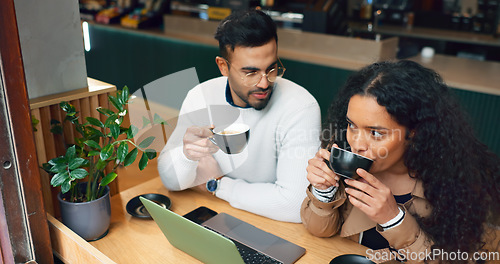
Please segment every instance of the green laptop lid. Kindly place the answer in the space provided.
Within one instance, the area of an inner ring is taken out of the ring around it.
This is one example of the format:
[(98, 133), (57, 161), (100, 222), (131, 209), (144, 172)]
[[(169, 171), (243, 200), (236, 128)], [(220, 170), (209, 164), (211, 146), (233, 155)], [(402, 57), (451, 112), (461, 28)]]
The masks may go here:
[(143, 197), (139, 198), (170, 243), (175, 247), (203, 262), (208, 264), (212, 263), (216, 264), (225, 263), (231, 264), (236, 263), (244, 263), (234, 243), (228, 239), (197, 224)]

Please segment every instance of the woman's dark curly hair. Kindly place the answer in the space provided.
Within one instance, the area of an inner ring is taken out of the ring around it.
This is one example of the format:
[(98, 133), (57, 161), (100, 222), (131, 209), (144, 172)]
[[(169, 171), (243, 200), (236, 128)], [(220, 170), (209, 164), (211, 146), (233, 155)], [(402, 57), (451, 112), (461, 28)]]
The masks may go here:
[[(357, 95), (370, 96), (376, 99), (399, 124), (407, 127), (406, 138), (409, 144), (404, 156), (405, 164), (411, 176), (421, 181), (425, 189), (425, 197), (432, 206), (432, 212), (428, 217), (417, 218), (421, 227), (434, 242), (434, 247), (451, 252), (474, 252), (483, 246), (484, 224), (490, 221), (497, 221), (500, 204), (500, 159), (476, 139), (472, 130), (452, 93), (437, 73), (414, 62), (402, 60), (397, 62), (380, 62), (368, 66), (350, 76), (329, 109), (329, 114), (323, 131), (322, 148), (335, 143), (344, 148), (350, 148), (346, 139), (347, 122), (346, 117), (348, 104), (352, 96)], [(410, 131), (414, 132), (410, 138)]]

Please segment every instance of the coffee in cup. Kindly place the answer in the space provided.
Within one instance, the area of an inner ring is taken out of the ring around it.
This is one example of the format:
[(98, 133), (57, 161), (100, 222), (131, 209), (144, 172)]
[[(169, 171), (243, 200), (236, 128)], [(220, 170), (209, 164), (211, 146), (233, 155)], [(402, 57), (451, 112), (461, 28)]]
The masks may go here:
[(224, 153), (229, 154), (236, 154), (242, 152), (245, 148), (249, 139), (249, 131), (250, 129), (248, 125), (241, 123), (235, 123), (228, 126), (220, 126), (216, 127), (211, 131), (215, 134), (211, 137), (209, 137), (209, 140), (220, 148)]
[(222, 135), (228, 135), (237, 134), (241, 133), (241, 132), (233, 130), (223, 130), (223, 131), (219, 133)]

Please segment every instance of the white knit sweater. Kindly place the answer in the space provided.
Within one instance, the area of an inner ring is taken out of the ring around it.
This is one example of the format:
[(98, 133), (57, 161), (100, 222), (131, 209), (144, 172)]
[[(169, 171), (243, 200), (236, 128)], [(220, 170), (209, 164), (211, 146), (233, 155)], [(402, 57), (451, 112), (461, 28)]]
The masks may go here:
[(190, 90), (183, 103), (176, 128), (158, 158), (158, 169), (164, 185), (171, 190), (183, 190), (203, 183), (217, 175), (204, 174), (202, 169), (198, 168), (198, 162), (187, 159), (183, 152), (182, 139), (187, 128), (194, 125), (201, 126), (228, 124), (235, 122), (242, 122), (250, 126), (250, 136), (248, 146), (242, 153), (229, 155), (219, 151), (213, 155), (225, 177), (222, 178), (216, 196), (227, 201), (234, 207), (281, 221), (300, 222), (300, 206), (306, 194), (307, 181), (306, 174), (307, 161), (315, 155), (320, 146), (320, 108), (314, 97), (302, 87), (286, 79), (278, 79), (268, 105), (262, 110), (236, 107), (229, 104), (226, 99), (227, 77), (220, 77), (204, 82)]

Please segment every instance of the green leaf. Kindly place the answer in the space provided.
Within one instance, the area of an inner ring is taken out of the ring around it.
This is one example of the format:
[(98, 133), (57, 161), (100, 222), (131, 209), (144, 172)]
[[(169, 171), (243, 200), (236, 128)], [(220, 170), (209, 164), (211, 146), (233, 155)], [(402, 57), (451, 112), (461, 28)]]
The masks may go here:
[(61, 186), (61, 191), (63, 194), (68, 192), (71, 188), (71, 184), (72, 180), (69, 178), (68, 177), (66, 181), (64, 181), (64, 182)]
[(92, 138), (103, 137), (104, 137), (104, 134), (98, 129), (96, 129), (92, 127), (88, 126), (87, 128), (86, 126), (87, 133), (88, 131), (88, 136)]
[(59, 156), (61, 157), (57, 157), (50, 160), (47, 162), (51, 165), (64, 164), (66, 163), (66, 161), (63, 156)]
[(109, 95), (108, 97), (110, 102), (115, 106), (116, 110), (117, 108), (119, 112), (123, 111), (123, 104), (121, 104), (117, 98), (113, 96)]
[(153, 149), (147, 149), (145, 152), (148, 157), (149, 160), (151, 160), (155, 158), (156, 158), (157, 154), (155, 150)]
[(82, 166), (87, 164), (88, 162), (88, 160), (81, 158), (76, 158), (71, 160), (70, 160), (68, 164), (69, 168), (69, 170), (74, 170)]
[(138, 152), (138, 150), (139, 149), (135, 148), (129, 153), (128, 153), (124, 160), (124, 166), (128, 166), (132, 164), (135, 160), (137, 156)]
[(101, 186), (105, 186), (112, 182), (117, 176), (117, 173), (113, 172), (112, 172), (108, 174), (101, 180), (100, 185)]
[(123, 162), (125, 160), (126, 156), (128, 153), (128, 143), (126, 142), (121, 142), (117, 150), (117, 158), (118, 162)]
[(101, 147), (96, 141), (92, 140), (88, 140), (84, 142), (84, 144), (92, 148), (96, 149), (101, 150)]
[(151, 121), (147, 118), (143, 116), (142, 118), (143, 122), (143, 124), (142, 128), (143, 128), (149, 125), (150, 123), (151, 125)]
[[(85, 144), (84, 143), (87, 139), (83, 137), (76, 137), (74, 138), (75, 142), (75, 145), (78, 147), (83, 148), (84, 148)], [(78, 152), (78, 148), (77, 149)]]
[(120, 126), (117, 124), (113, 124), (108, 128), (110, 128), (111, 136), (116, 140), (120, 134)]
[(121, 92), (121, 99), (123, 103), (123, 104), (127, 104), (127, 103), (129, 99), (129, 90), (127, 86), (124, 86), (124, 87)]
[(53, 176), (50, 183), (54, 187), (62, 185), (68, 178), (69, 180), (69, 175), (67, 171), (63, 171), (65, 172), (58, 173)]
[(126, 134), (128, 132), (129, 128), (120, 126), (120, 134)]
[(113, 145), (109, 144), (105, 146), (104, 146), (101, 151), (100, 155), (100, 159), (105, 160), (109, 159), (112, 155), (114, 150)]
[(62, 110), (65, 111), (68, 116), (73, 116), (77, 113), (75, 107), (68, 102), (66, 101), (64, 101), (59, 104)]
[(52, 126), (50, 130), (51, 133), (53, 134), (62, 135), (63, 133), (63, 128), (60, 126)]
[(123, 117), (119, 116), (119, 114), (116, 116), (119, 117), (115, 120), (115, 124), (121, 125), (123, 122)]
[(36, 119), (33, 115), (31, 120), (32, 122), (33, 131), (36, 132), (38, 131), (36, 127), (39, 123), (41, 121), (37, 119)]
[(86, 117), (85, 119), (92, 125), (103, 128), (104, 126), (104, 124), (99, 120), (93, 117)]
[(100, 155), (100, 151), (91, 150), (87, 155), (88, 157)]
[(83, 138), (75, 138), (75, 145), (79, 147), (79, 148), (83, 148), (84, 146), (85, 139)]
[(32, 125), (36, 126), (37, 125), (39, 124), (40, 120), (39, 120), (33, 116), (32, 117)]
[(54, 134), (61, 135), (63, 134), (63, 129), (61, 125), (61, 122), (55, 119), (51, 119), (50, 123), (51, 125), (50, 132)]
[(100, 107), (99, 107), (95, 109), (97, 110), (97, 111), (102, 114), (109, 117), (109, 116), (114, 114), (116, 113), (111, 110), (106, 108)]
[(142, 170), (147, 166), (148, 162), (148, 158), (146, 154), (147, 153), (143, 153), (143, 154), (139, 162), (139, 169)]
[(51, 119), (50, 122), (51, 126), (58, 125), (62, 124), (61, 123), (60, 121), (55, 119)]
[(48, 163), (43, 163), (42, 165), (43, 171), (44, 169), (47, 173), (51, 173), (50, 172), (51, 167), (53, 166)]
[(112, 115), (111, 116), (106, 119), (108, 120), (106, 120), (104, 125), (109, 128), (112, 125), (118, 124), (116, 123), (116, 119), (119, 117), (115, 114), (114, 114)]
[(64, 118), (73, 124), (76, 125), (76, 129), (78, 130), (79, 128), (81, 131), (81, 127), (80, 129), (79, 123), (78, 116), (66, 116), (66, 118)]
[(66, 162), (65, 163), (59, 164), (54, 165), (50, 170), (50, 172), (55, 173), (61, 173), (65, 171), (67, 171), (68, 165)]
[(139, 148), (144, 149), (150, 146), (155, 139), (155, 137), (153, 136), (151, 136), (145, 139), (141, 142), (139, 144)]
[(96, 169), (99, 170), (101, 170), (105, 168), (109, 162), (110, 161), (104, 161), (106, 160), (99, 159), (99, 160), (96, 165)]
[(116, 98), (120, 104), (124, 105), (125, 103), (122, 96), (122, 90), (117, 90), (116, 94)]
[(67, 149), (65, 157), (65, 160), (68, 162), (76, 157), (76, 149), (74, 144), (72, 147), (71, 145), (71, 147)]
[(85, 178), (88, 174), (88, 173), (85, 169), (79, 168), (72, 171), (71, 170), (70, 176), (71, 178), (76, 179), (81, 179)]
[(136, 126), (132, 125), (131, 125), (127, 132), (127, 137), (128, 139), (132, 139), (138, 132), (139, 130)]
[(153, 123), (156, 124), (163, 124), (167, 122), (162, 118), (156, 113), (155, 112)]

